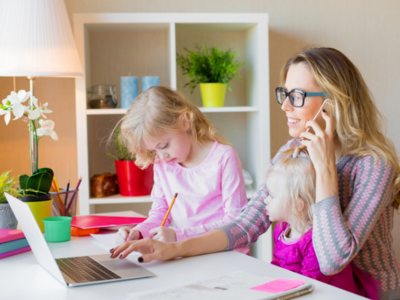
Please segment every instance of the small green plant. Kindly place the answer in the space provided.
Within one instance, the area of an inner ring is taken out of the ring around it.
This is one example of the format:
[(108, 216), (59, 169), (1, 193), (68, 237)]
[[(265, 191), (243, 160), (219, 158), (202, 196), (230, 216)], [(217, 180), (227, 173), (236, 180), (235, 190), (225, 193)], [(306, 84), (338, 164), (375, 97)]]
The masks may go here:
[(124, 145), (121, 139), (121, 130), (118, 126), (114, 128), (111, 138), (107, 144), (107, 148), (111, 148), (113, 150), (106, 150), (106, 155), (110, 157), (115, 160), (135, 161), (136, 158), (134, 154), (133, 156), (127, 147)]
[[(236, 52), (229, 49), (225, 51), (223, 50), (219, 51), (218, 47), (213, 47), (209, 48), (205, 43), (203, 50), (201, 46), (197, 45), (196, 46), (197, 51), (191, 51), (186, 48), (183, 49), (187, 52), (187, 56), (177, 54), (177, 63), (182, 69), (184, 75), (188, 75), (190, 81), (183, 87), (190, 86), (192, 94), (198, 84), (203, 83), (223, 83), (227, 84), (234, 78), (239, 75), (238, 70), (245, 62), (240, 63), (234, 59), (239, 56)], [(231, 90), (231, 89), (228, 85), (228, 89)]]
[(11, 195), (11, 196), (18, 197), (22, 196), (17, 186), (16, 187), (18, 177), (15, 177), (11, 178), (8, 174), (12, 171), (8, 171), (3, 173), (0, 175), (0, 203), (8, 203), (6, 198), (4, 194), (5, 192)]

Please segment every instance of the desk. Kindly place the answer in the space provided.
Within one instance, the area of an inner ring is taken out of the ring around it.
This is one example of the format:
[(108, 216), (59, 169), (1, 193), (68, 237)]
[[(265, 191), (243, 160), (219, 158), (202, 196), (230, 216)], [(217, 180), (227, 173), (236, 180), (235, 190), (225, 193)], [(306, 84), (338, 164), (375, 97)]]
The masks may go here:
[[(128, 298), (128, 294), (133, 292), (186, 284), (240, 270), (247, 271), (259, 275), (275, 278), (306, 279), (307, 283), (313, 282), (316, 290), (311, 294), (302, 297), (299, 299), (350, 299), (366, 299), (308, 278), (234, 251), (225, 252), (180, 259), (172, 261), (162, 262), (156, 261), (142, 265), (157, 275), (157, 277), (103, 284), (72, 288), (66, 288), (55, 279), (38, 264), (32, 252), (27, 252), (0, 260), (0, 300), (26, 300), (30, 299), (47, 300), (60, 300), (64, 299), (83, 300), (101, 300), (105, 299), (124, 300)], [(62, 243), (48, 243), (55, 258), (90, 255), (108, 253), (91, 237), (72, 237), (71, 241)]]

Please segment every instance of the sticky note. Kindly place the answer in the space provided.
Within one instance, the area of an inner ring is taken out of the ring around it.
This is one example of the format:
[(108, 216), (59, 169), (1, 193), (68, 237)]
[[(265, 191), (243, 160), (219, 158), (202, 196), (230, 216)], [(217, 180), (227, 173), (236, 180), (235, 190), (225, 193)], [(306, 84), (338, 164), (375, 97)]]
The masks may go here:
[(274, 293), (278, 293), (290, 290), (305, 284), (304, 280), (281, 279), (280, 279), (276, 279), (278, 280), (271, 281), (267, 283), (250, 288), (250, 289), (263, 292)]

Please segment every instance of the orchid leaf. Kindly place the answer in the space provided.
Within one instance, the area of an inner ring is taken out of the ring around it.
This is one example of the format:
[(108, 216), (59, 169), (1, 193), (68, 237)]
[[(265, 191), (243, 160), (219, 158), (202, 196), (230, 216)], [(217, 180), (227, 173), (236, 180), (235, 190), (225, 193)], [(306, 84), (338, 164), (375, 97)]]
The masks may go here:
[(41, 168), (37, 170), (32, 174), (41, 173), (48, 173), (53, 177), (54, 177), (54, 173), (52, 169), (48, 168)]
[[(39, 191), (40, 192), (43, 193), (47, 194), (50, 190), (53, 179), (54, 174), (52, 170), (47, 168), (44, 168), (37, 170), (34, 174), (27, 179), (26, 184), (24, 189), (29, 191), (27, 194), (33, 195), (37, 196)], [(33, 190), (38, 191), (38, 192), (30, 192), (29, 190)]]
[(21, 175), (19, 178), (20, 188), (24, 190), (26, 189), (27, 182), (29, 178), (29, 176), (27, 175)]

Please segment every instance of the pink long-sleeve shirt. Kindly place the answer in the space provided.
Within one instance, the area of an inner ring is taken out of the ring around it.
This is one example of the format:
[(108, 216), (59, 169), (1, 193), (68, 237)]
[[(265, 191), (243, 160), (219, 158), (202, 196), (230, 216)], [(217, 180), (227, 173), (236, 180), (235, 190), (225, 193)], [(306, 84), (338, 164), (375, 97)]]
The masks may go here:
[(186, 168), (175, 162), (162, 161), (154, 166), (154, 184), (151, 195), (153, 202), (148, 219), (134, 228), (141, 232), (143, 238), (150, 237), (150, 230), (160, 226), (164, 218), (175, 193), (178, 195), (165, 226), (169, 226), (172, 219), (174, 222), (177, 241), (188, 238), (198, 236), (215, 228), (232, 222), (239, 214), (242, 208), (247, 204), (247, 200), (242, 172), (242, 166), (237, 153), (232, 147), (215, 142), (206, 159), (199, 165), (193, 168)]

